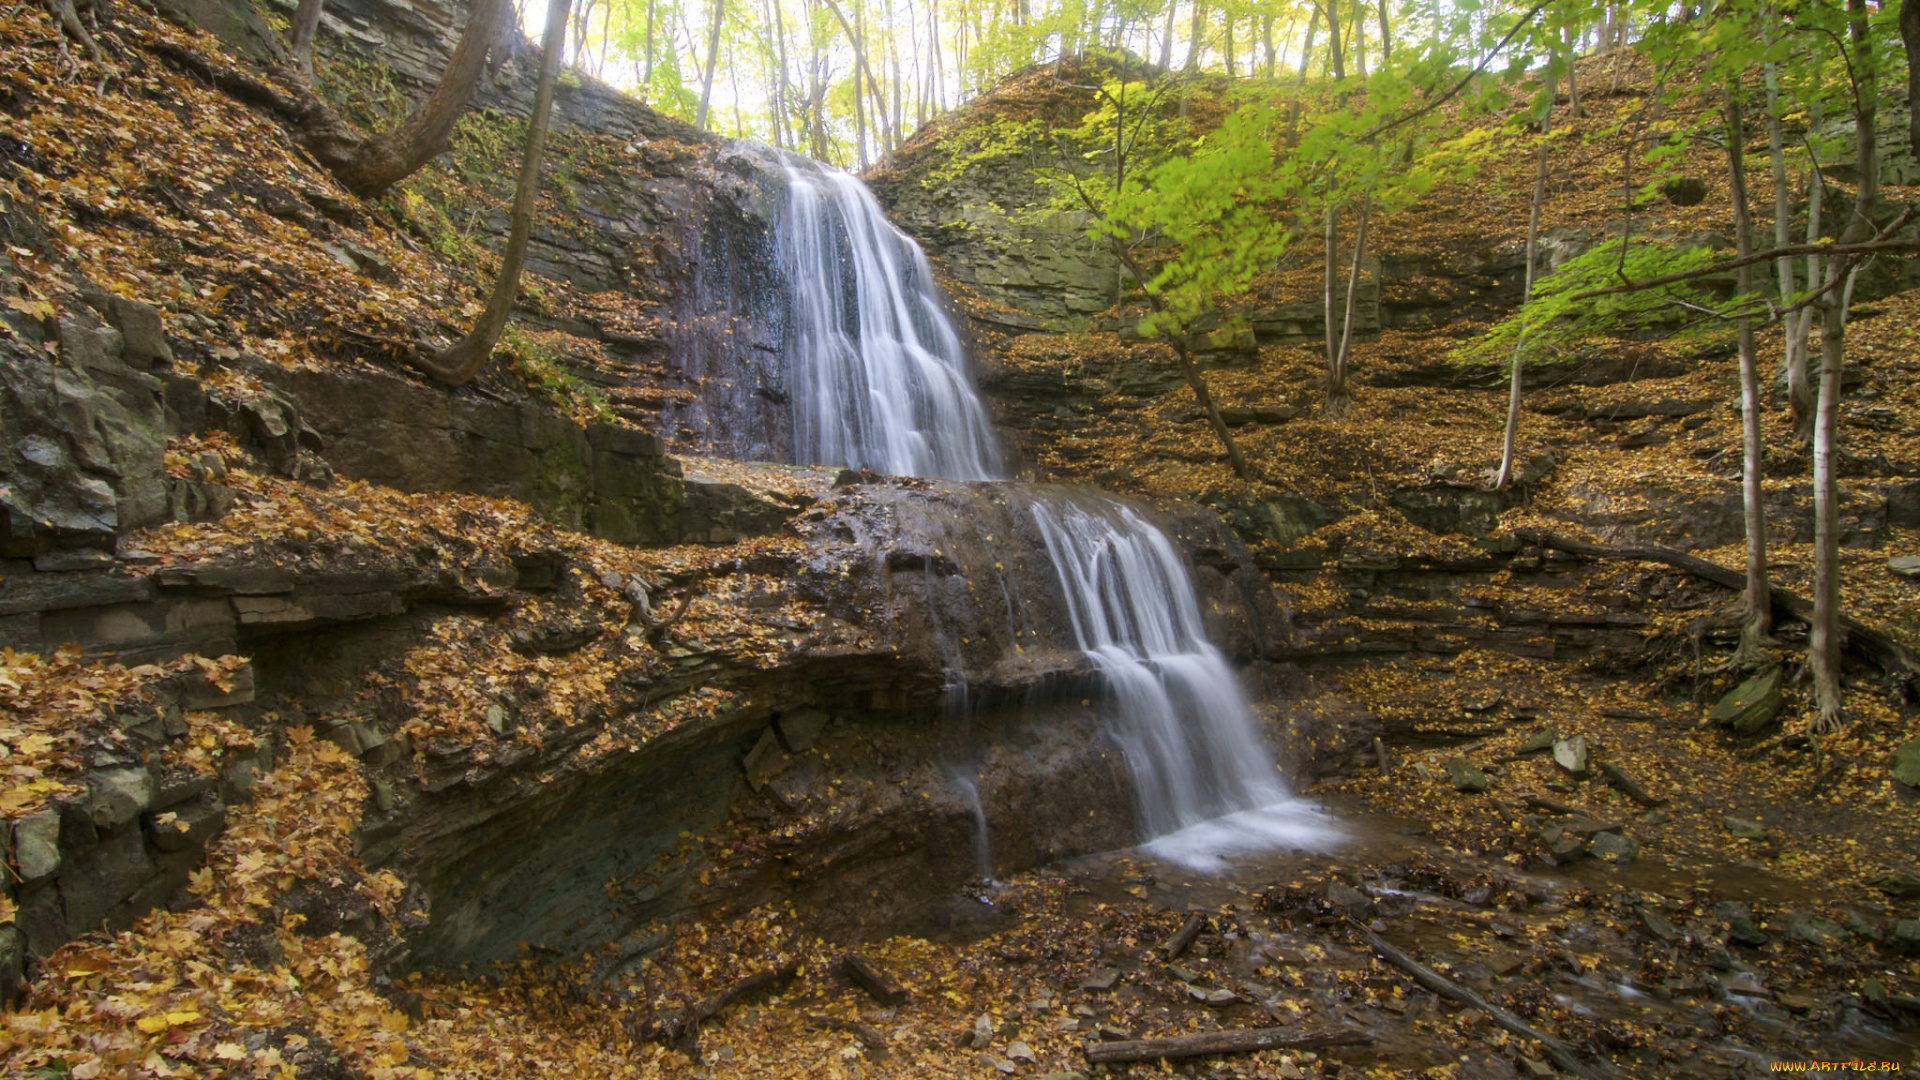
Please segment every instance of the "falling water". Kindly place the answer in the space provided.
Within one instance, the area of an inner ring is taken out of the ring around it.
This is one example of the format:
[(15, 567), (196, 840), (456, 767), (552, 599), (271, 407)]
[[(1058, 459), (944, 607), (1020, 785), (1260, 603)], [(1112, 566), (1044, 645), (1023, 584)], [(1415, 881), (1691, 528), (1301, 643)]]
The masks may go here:
[(1230, 665), (1207, 638), (1186, 569), (1169, 538), (1125, 503), (1077, 492), (1041, 498), (1030, 508), (1063, 587), (1078, 647), (1094, 662), (1111, 694), (1113, 730), (1133, 777), (1142, 829), (1155, 853), (1202, 868), (1217, 869), (1224, 854), (1266, 846), (1304, 846), (1325, 840), (1328, 828), (1322, 815), (1290, 799)]
[[(1030, 511), (1057, 571), (1078, 643), (1109, 686), (1114, 736), (1124, 751), (1135, 785), (1142, 831), (1157, 854), (1203, 869), (1218, 869), (1223, 855), (1253, 848), (1323, 844), (1332, 833), (1323, 816), (1290, 799), (1229, 665), (1206, 638), (1188, 571), (1166, 535), (1117, 499), (1057, 489), (1029, 489)], [(873, 196), (855, 177), (793, 158), (783, 249), (795, 307), (788, 361), (798, 461), (866, 467), (890, 474), (973, 480), (999, 480), (999, 456), (985, 412), (966, 374), (963, 351), (919, 247), (887, 221)], [(986, 819), (970, 780), (961, 786), (972, 796), (984, 874)]]
[(781, 244), (794, 302), (788, 354), (797, 462), (870, 468), (886, 474), (978, 480), (994, 478), (1000, 466), (996, 446), (983, 408), (968, 379), (962, 343), (944, 310), (923, 251), (888, 221), (869, 190), (856, 178), (798, 158), (788, 161), (789, 196)]
[(954, 781), (967, 798), (972, 810), (974, 826), (975, 877), (982, 882), (992, 882), (992, 863), (986, 815), (974, 779), (964, 775), (955, 775)]

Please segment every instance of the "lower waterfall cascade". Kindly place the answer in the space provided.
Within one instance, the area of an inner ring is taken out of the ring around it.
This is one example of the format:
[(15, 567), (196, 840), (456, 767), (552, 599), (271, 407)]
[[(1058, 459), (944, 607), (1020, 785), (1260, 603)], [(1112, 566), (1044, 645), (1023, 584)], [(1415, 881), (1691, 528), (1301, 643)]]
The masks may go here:
[[(1112, 738), (1123, 751), (1134, 786), (1140, 834), (1153, 854), (1203, 870), (1220, 869), (1224, 855), (1263, 848), (1324, 846), (1338, 836), (1325, 815), (1290, 796), (1231, 666), (1207, 638), (1190, 575), (1171, 539), (1133, 508), (1115, 497), (1066, 488), (1022, 484), (1028, 512), (1057, 574), (1078, 647), (1102, 679)], [(996, 440), (965, 366), (965, 354), (919, 245), (887, 221), (877, 201), (858, 179), (808, 160), (788, 157), (788, 206), (779, 243), (794, 307), (787, 354), (797, 462), (867, 468), (888, 474), (982, 481), (1004, 480)]]

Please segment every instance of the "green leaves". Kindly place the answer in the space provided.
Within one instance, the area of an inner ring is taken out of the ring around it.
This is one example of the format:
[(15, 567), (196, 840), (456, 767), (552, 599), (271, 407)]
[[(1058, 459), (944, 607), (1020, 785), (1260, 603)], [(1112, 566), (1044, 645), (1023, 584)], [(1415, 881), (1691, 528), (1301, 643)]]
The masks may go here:
[(1571, 259), (1535, 284), (1534, 299), (1485, 334), (1454, 351), (1453, 358), (1460, 363), (1507, 364), (1518, 350), (1524, 361), (1567, 355), (1595, 337), (1622, 337), (1651, 332), (1670, 333), (1698, 320), (1701, 311), (1713, 302), (1705, 281), (1688, 282), (1663, 289), (1629, 292), (1583, 300), (1575, 299), (1581, 292), (1697, 269), (1713, 262), (1714, 252), (1705, 246), (1681, 247), (1642, 240), (1622, 241), (1615, 238)]

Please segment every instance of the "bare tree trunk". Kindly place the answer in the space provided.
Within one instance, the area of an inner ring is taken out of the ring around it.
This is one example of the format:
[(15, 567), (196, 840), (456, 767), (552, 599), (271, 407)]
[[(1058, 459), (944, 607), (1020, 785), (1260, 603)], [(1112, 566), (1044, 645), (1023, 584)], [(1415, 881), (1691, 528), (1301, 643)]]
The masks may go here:
[(1320, 0), (1325, 6), (1325, 16), (1327, 25), (1330, 66), (1333, 78), (1336, 82), (1345, 81), (1345, 70), (1342, 49), (1340, 23), (1337, 10), (1340, 0)]
[(540, 170), (561, 54), (564, 50), (570, 0), (550, 0), (543, 38), (539, 78), (515, 195), (510, 232), (496, 284), (485, 309), (474, 329), (453, 347), (434, 357), (413, 357), (412, 364), (439, 381), (456, 386), (470, 382), (491, 355), (507, 323), (518, 294), (518, 285), (531, 230), (532, 218), (539, 190)]
[(1159, 68), (1164, 72), (1170, 72), (1173, 38), (1173, 32), (1175, 17), (1178, 5), (1178, 0), (1170, 0), (1167, 7), (1163, 29), (1159, 61)]
[(1286, 141), (1289, 146), (1297, 145), (1298, 122), (1300, 117), (1309, 61), (1320, 18), (1320, 12), (1317, 5), (1312, 8), (1300, 58), (1296, 89), (1289, 106), (1287, 136)]
[[(1535, 278), (1535, 265), (1538, 254), (1539, 223), (1544, 201), (1549, 168), (1551, 117), (1557, 94), (1555, 82), (1549, 68), (1540, 125), (1541, 145), (1538, 152), (1535, 183), (1531, 199), (1525, 257), (1526, 264), (1523, 306), (1531, 300)], [(1503, 435), (1502, 458), (1494, 484), (1495, 490), (1502, 490), (1511, 482), (1515, 466), (1517, 435), (1523, 397), (1523, 366), (1525, 339), (1523, 330), (1511, 358), (1508, 410)]]
[(644, 41), (645, 61), (641, 97), (643, 103), (648, 100), (653, 76), (655, 27), (656, 11), (658, 0), (648, 0), (646, 11)]
[(1813, 680), (1816, 711), (1812, 726), (1817, 733), (1836, 730), (1841, 726), (1843, 698), (1840, 683), (1841, 655), (1837, 507), (1837, 488), (1834, 457), (1844, 355), (1844, 328), (1839, 316), (1840, 299), (1837, 283), (1830, 289), (1821, 303), (1822, 331), (1822, 355), (1813, 438), (1813, 476), (1815, 515), (1815, 579), (1808, 661)]
[[(852, 72), (854, 115), (855, 123), (857, 172), (864, 171), (868, 163), (868, 147), (865, 100), (862, 95), (862, 71), (865, 64), (857, 64)], [(850, 43), (857, 54), (863, 52), (864, 6), (859, 0), (854, 0), (854, 26)]]
[[(1769, 149), (1769, 162), (1774, 193), (1774, 241), (1776, 247), (1784, 247), (1791, 242), (1791, 200), (1784, 154), (1783, 126), (1779, 113), (1778, 65), (1769, 61), (1764, 68)], [(1783, 306), (1792, 303), (1795, 281), (1794, 260), (1790, 257), (1783, 257), (1776, 261), (1776, 283)], [(1790, 314), (1783, 324), (1784, 351), (1783, 366), (1787, 374), (1790, 392), (1798, 342), (1794, 329), (1798, 319)]]
[[(1741, 639), (1732, 664), (1742, 668), (1760, 665), (1771, 631), (1771, 601), (1767, 570), (1766, 522), (1762, 488), (1764, 447), (1761, 436), (1759, 376), (1752, 319), (1742, 316), (1737, 324), (1743, 437), (1743, 509), (1747, 555), (1745, 602)], [(1747, 135), (1737, 84), (1729, 87), (1726, 108), (1730, 194), (1734, 209), (1737, 256), (1743, 258), (1752, 253), (1752, 230), (1745, 171), (1745, 143)], [(1743, 298), (1753, 292), (1753, 266), (1741, 265), (1736, 272), (1736, 290)]]
[[(1817, 391), (1812, 378), (1812, 351), (1811, 328), (1819, 312), (1816, 304), (1802, 310), (1792, 325), (1792, 334), (1797, 343), (1788, 354), (1792, 364), (1788, 371), (1789, 413), (1797, 442), (1804, 447), (1810, 445), (1814, 435)], [(1826, 185), (1820, 170), (1816, 167), (1809, 170), (1807, 243), (1816, 243), (1823, 237), (1823, 208)], [(1808, 254), (1805, 275), (1810, 289), (1824, 281), (1826, 260), (1816, 254)]]
[(1380, 38), (1381, 64), (1383, 68), (1389, 65), (1391, 61), (1392, 42), (1388, 9), (1388, 0), (1376, 0)]
[(1909, 117), (1909, 136), (1911, 152), (1916, 161), (1920, 161), (1920, 0), (1903, 0), (1899, 15), (1899, 28), (1908, 64), (1907, 80)]
[(1372, 194), (1370, 190), (1364, 199), (1356, 230), (1353, 253), (1346, 288), (1339, 341), (1329, 373), (1327, 392), (1323, 404), (1323, 415), (1335, 419), (1344, 418), (1351, 411), (1351, 396), (1347, 386), (1347, 367), (1354, 328), (1357, 285), (1369, 228)]
[[(1326, 364), (1330, 375), (1334, 370), (1337, 360), (1339, 332), (1335, 317), (1337, 276), (1337, 208), (1331, 197), (1323, 212), (1323, 232), (1325, 253), (1323, 271), (1323, 310)], [(1332, 393), (1331, 382), (1328, 388), (1328, 396)]]
[[(1357, 75), (1364, 81), (1368, 76), (1368, 66), (1366, 46), (1364, 35), (1365, 23), (1363, 16), (1364, 9), (1359, 0), (1355, 0), (1351, 14), (1346, 24), (1349, 36), (1348, 47), (1354, 59)], [(1339, 0), (1330, 0), (1336, 4)]]
[(696, 126), (702, 131), (706, 131), (711, 91), (716, 72), (720, 39), (725, 13), (725, 0), (714, 0), (708, 43), (708, 60), (702, 81), (702, 91), (697, 111)]
[[(1822, 357), (1814, 439), (1815, 551), (1814, 613), (1809, 644), (1809, 665), (1813, 678), (1817, 712), (1811, 727), (1820, 734), (1837, 730), (1844, 724), (1841, 684), (1840, 571), (1838, 550), (1837, 431), (1844, 363), (1845, 294), (1840, 286), (1853, 269), (1851, 257), (1833, 257), (1826, 282), (1831, 287), (1822, 305)], [(1848, 10), (1856, 73), (1855, 130), (1858, 177), (1854, 210), (1840, 237), (1841, 244), (1859, 242), (1874, 235), (1873, 213), (1877, 197), (1878, 165), (1876, 139), (1877, 86), (1865, 0), (1848, 0)]]
[(323, 8), (323, 0), (299, 0), (289, 26), (286, 44), (291, 58), (302, 75), (310, 83), (314, 77), (312, 49)]
[(1200, 53), (1203, 39), (1205, 8), (1204, 0), (1194, 0), (1193, 14), (1190, 33), (1189, 49), (1184, 68), (1188, 72), (1194, 72), (1198, 70)]
[(1567, 84), (1569, 95), (1569, 117), (1577, 119), (1585, 115), (1579, 103), (1579, 90), (1577, 74), (1577, 37), (1568, 29), (1562, 39), (1566, 41), (1565, 52), (1567, 59)]

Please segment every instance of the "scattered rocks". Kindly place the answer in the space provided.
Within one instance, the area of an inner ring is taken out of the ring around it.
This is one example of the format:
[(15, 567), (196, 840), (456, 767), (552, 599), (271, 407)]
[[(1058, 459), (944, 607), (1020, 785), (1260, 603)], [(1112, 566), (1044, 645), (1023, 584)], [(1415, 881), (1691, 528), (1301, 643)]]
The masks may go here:
[(1559, 740), (1559, 734), (1551, 729), (1541, 729), (1530, 736), (1522, 743), (1516, 751), (1516, 755), (1524, 755), (1551, 750)]
[(1483, 793), (1491, 789), (1491, 781), (1487, 774), (1464, 756), (1455, 756), (1447, 761), (1445, 766), (1454, 787), (1462, 792)]
[(1786, 932), (1788, 937), (1811, 945), (1824, 947), (1836, 942), (1844, 936), (1844, 932), (1839, 925), (1813, 912), (1796, 912), (1788, 916)]
[(1895, 780), (1910, 787), (1920, 787), (1920, 739), (1913, 739), (1896, 748), (1892, 755), (1891, 768), (1892, 775)]
[(1617, 832), (1603, 831), (1594, 834), (1588, 846), (1588, 853), (1604, 861), (1617, 864), (1624, 864), (1637, 861), (1641, 847), (1640, 841)]
[(1724, 816), (1722, 820), (1731, 835), (1738, 839), (1754, 840), (1758, 841), (1766, 839), (1767, 832), (1764, 826), (1758, 823), (1731, 816)]
[(1556, 741), (1553, 746), (1553, 760), (1557, 766), (1571, 775), (1579, 777), (1587, 775), (1590, 768), (1590, 752), (1584, 736), (1576, 735), (1570, 738)]
[(152, 776), (144, 767), (103, 771), (89, 776), (89, 812), (96, 828), (113, 829), (132, 821), (151, 803), (153, 792)]
[(1738, 734), (1753, 735), (1775, 721), (1783, 706), (1783, 669), (1776, 666), (1742, 683), (1722, 698), (1707, 715), (1710, 722), (1729, 727)]
[(1889, 938), (1889, 943), (1896, 951), (1910, 955), (1920, 954), (1920, 919), (1903, 919), (1894, 922)]
[(61, 861), (59, 844), (60, 818), (57, 811), (46, 810), (20, 818), (14, 822), (14, 868), (23, 884), (46, 878), (59, 869)]

